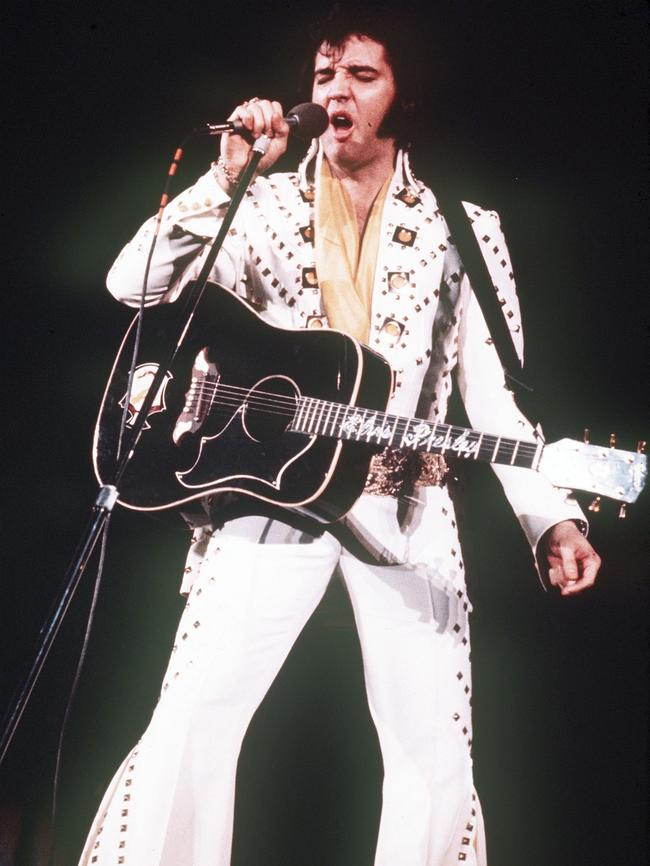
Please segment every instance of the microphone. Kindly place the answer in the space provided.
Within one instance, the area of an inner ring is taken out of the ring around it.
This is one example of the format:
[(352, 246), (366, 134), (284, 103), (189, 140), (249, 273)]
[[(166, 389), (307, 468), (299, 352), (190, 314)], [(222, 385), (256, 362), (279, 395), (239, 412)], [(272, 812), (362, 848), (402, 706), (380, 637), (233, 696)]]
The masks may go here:
[[(325, 109), (320, 105), (313, 103), (303, 103), (293, 107), (284, 119), (290, 127), (293, 134), (302, 139), (307, 140), (318, 137), (324, 133), (329, 124), (329, 118)], [(194, 131), (199, 134), (218, 135), (226, 133), (232, 133), (250, 138), (250, 133), (240, 120), (234, 120), (219, 124), (208, 123)]]

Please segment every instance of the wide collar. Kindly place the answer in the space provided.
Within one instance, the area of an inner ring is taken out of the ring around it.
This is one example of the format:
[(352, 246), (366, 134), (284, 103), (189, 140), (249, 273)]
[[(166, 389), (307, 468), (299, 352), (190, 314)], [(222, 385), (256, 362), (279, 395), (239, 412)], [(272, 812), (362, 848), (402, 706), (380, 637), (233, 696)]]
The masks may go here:
[[(419, 199), (425, 187), (414, 175), (411, 168), (408, 152), (400, 149), (397, 154), (394, 172), (389, 195), (399, 199), (410, 205)], [(304, 198), (309, 201), (313, 196), (323, 154), (319, 139), (313, 139), (309, 149), (298, 169), (299, 181), (299, 187)]]

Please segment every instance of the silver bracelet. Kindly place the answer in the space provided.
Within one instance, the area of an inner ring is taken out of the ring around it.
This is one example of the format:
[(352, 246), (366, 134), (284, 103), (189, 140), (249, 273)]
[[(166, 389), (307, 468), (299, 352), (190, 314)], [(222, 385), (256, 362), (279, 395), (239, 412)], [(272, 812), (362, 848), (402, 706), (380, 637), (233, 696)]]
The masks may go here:
[(240, 178), (240, 174), (234, 174), (225, 161), (222, 156), (219, 156), (216, 162), (213, 162), (213, 170), (220, 170), (227, 181), (232, 186), (237, 186)]

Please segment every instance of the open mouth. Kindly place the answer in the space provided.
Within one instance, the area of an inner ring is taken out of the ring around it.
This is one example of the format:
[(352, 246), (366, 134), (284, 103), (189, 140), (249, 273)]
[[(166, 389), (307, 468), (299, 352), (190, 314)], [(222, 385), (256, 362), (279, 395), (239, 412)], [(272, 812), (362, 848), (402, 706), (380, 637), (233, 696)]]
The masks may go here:
[(335, 130), (347, 130), (351, 128), (353, 124), (350, 116), (344, 112), (336, 112), (330, 115), (330, 122)]

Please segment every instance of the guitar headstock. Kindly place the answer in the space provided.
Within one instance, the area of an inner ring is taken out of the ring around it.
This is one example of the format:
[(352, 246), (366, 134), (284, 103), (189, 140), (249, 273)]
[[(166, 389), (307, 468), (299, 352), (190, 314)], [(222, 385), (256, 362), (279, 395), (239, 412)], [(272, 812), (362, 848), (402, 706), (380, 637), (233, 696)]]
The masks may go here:
[(562, 439), (544, 446), (538, 469), (555, 486), (590, 492), (598, 495), (591, 510), (598, 510), (599, 505), (598, 498), (604, 496), (626, 503), (634, 503), (645, 486), (647, 475), (647, 456), (642, 452), (646, 442), (640, 443), (637, 452), (625, 451), (614, 447), (615, 439), (610, 437), (610, 446), (601, 446), (569, 439)]

